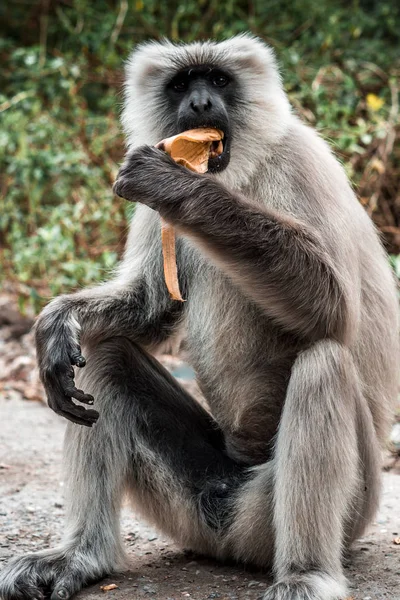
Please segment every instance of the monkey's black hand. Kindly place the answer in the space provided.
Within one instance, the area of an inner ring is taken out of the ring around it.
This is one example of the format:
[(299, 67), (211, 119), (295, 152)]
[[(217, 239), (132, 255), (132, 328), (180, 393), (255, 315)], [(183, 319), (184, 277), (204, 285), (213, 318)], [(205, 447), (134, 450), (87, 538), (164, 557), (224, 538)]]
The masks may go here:
[(75, 404), (72, 400), (73, 398), (85, 404), (92, 405), (94, 401), (93, 397), (76, 388), (74, 381), (74, 371), (73, 366), (84, 367), (86, 363), (78, 343), (74, 341), (70, 331), (71, 325), (63, 323), (63, 317), (54, 315), (48, 316), (45, 309), (38, 321), (35, 330), (35, 336), (40, 377), (45, 389), (49, 406), (58, 414), (75, 423), (91, 427), (97, 420), (99, 416), (98, 412)]
[(85, 404), (92, 405), (94, 400), (92, 396), (76, 388), (74, 382), (74, 372), (73, 367), (65, 362), (58, 362), (53, 364), (45, 369), (41, 370), (41, 379), (46, 391), (49, 406), (58, 414), (75, 423), (91, 427), (97, 420), (99, 416), (98, 412), (94, 410), (87, 410), (80, 406), (75, 404), (72, 400), (72, 397)]
[(189, 184), (200, 176), (179, 165), (163, 151), (150, 146), (142, 146), (128, 155), (118, 174), (113, 190), (116, 195), (128, 200), (143, 203), (155, 210), (169, 215), (174, 203), (179, 204), (179, 194), (181, 187)]

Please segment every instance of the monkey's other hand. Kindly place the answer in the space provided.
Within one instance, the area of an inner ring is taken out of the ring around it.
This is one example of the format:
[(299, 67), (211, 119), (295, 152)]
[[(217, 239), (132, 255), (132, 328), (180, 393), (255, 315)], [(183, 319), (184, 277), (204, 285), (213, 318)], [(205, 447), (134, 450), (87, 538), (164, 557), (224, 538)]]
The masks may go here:
[(93, 396), (85, 393), (81, 390), (76, 388), (74, 381), (74, 371), (72, 365), (65, 362), (58, 361), (40, 370), (40, 376), (46, 392), (49, 407), (58, 414), (77, 424), (84, 425), (90, 427), (97, 421), (99, 414), (97, 411), (90, 409), (88, 410), (83, 407), (76, 404), (71, 400), (73, 398), (85, 404), (92, 405), (94, 401)]
[(159, 212), (163, 216), (170, 216), (174, 206), (179, 206), (180, 190), (189, 183), (193, 184), (200, 176), (179, 165), (163, 151), (150, 146), (142, 146), (130, 153), (125, 160), (119, 171), (113, 190), (116, 195), (128, 200), (142, 203)]
[(42, 314), (37, 323), (35, 329), (35, 336), (40, 377), (45, 390), (49, 407), (58, 414), (66, 418), (74, 423), (91, 427), (98, 419), (99, 413), (94, 410), (85, 408), (74, 403), (73, 398), (87, 405), (93, 405), (94, 397), (76, 388), (74, 381), (74, 371), (73, 366), (84, 367), (86, 362), (81, 353), (80, 347), (76, 342), (72, 342), (62, 317), (52, 322), (52, 327), (46, 328), (46, 317)]

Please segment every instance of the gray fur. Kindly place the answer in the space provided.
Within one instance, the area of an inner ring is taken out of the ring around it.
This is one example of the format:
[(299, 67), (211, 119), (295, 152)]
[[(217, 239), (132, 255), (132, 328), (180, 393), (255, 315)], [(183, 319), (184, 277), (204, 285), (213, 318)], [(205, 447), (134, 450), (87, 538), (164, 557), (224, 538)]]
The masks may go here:
[[(344, 550), (361, 534), (374, 515), (379, 497), (380, 444), (384, 441), (397, 391), (398, 323), (395, 285), (374, 226), (356, 199), (342, 169), (323, 140), (289, 111), (272, 51), (253, 37), (239, 36), (225, 42), (176, 46), (168, 42), (145, 44), (134, 52), (127, 66), (126, 101), (122, 118), (130, 150), (116, 183), (116, 193), (138, 203), (125, 253), (114, 279), (102, 286), (55, 299), (40, 315), (36, 328), (38, 359), (50, 406), (71, 420), (90, 427), (69, 426), (65, 445), (68, 474), (68, 532), (62, 548), (13, 560), (0, 576), (0, 590), (5, 600), (42, 599), (42, 586), (65, 589), (68, 597), (91, 579), (101, 576), (125, 563), (117, 529), (121, 494), (126, 491), (141, 514), (184, 546), (217, 557), (234, 559), (274, 569), (276, 582), (266, 593), (265, 600), (338, 600), (347, 594), (341, 561)], [(199, 176), (176, 165), (163, 153), (142, 144), (154, 145), (174, 125), (163, 97), (166, 81), (181, 68), (206, 63), (229, 69), (238, 82), (236, 102), (230, 108), (232, 142), (228, 167), (216, 175)], [(149, 354), (183, 330), (189, 353), (214, 419), (183, 391)], [(178, 233), (178, 268), (185, 304), (170, 301), (163, 278), (159, 214), (176, 226)], [(88, 363), (77, 379), (84, 391), (74, 388), (71, 364), (79, 364), (82, 344)], [(73, 404), (72, 397), (90, 404), (93, 395), (97, 411)]]

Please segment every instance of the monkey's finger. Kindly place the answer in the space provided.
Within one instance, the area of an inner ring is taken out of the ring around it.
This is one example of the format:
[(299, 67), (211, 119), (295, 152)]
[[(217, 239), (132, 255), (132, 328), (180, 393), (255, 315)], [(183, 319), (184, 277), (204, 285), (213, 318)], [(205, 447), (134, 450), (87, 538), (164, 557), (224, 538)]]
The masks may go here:
[(117, 179), (113, 186), (113, 193), (118, 196), (127, 200), (129, 200), (129, 184), (126, 178), (123, 177), (119, 174)]
[(82, 407), (76, 405), (71, 402), (71, 404), (64, 404), (59, 414), (76, 424), (83, 425), (88, 427), (92, 427), (97, 421), (99, 417), (99, 413), (94, 410), (87, 410)]
[(94, 422), (98, 419), (99, 413), (96, 411), (91, 409), (87, 409), (72, 402), (70, 398), (63, 403), (62, 410), (77, 418), (86, 420), (89, 422)]
[(68, 396), (77, 400), (85, 404), (92, 405), (94, 402), (94, 398), (91, 394), (87, 394), (82, 390), (78, 389), (75, 387), (66, 387), (68, 388), (64, 389), (64, 393)]
[(86, 364), (86, 360), (81, 354), (77, 354), (72, 356), (71, 357), (71, 364), (76, 366), (80, 368), (84, 367)]
[(84, 419), (65, 411), (61, 411), (57, 410), (54, 412), (60, 416), (75, 424), (81, 425), (86, 427), (90, 427), (90, 428), (96, 423), (97, 419), (95, 420), (88, 420)]
[(74, 384), (74, 374), (71, 368), (71, 371), (60, 376), (59, 377), (59, 382), (61, 385), (62, 390), (65, 396), (67, 396), (70, 398), (74, 398), (81, 402), (91, 405), (95, 401), (92, 395), (84, 393), (83, 390), (77, 389)]
[(68, 590), (64, 587), (58, 587), (60, 588), (54, 590), (51, 596), (51, 600), (67, 600), (71, 597), (72, 593), (71, 595)]
[(57, 394), (56, 396), (48, 396), (48, 404), (57, 414), (64, 417), (72, 422), (90, 427), (95, 423), (99, 417), (99, 413), (97, 411), (90, 409), (85, 409), (84, 407), (77, 405), (72, 402), (71, 397), (65, 396), (61, 397)]
[(64, 582), (60, 583), (55, 587), (51, 596), (51, 600), (69, 600), (77, 592), (76, 585), (72, 584), (68, 585), (68, 582), (62, 581)]

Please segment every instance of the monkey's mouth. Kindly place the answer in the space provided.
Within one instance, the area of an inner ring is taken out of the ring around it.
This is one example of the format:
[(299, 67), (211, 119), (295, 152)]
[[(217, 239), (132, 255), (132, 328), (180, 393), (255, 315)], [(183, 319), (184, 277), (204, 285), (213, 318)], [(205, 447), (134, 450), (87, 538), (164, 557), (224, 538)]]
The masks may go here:
[(228, 166), (230, 159), (231, 138), (228, 124), (226, 122), (208, 121), (208, 119), (199, 123), (199, 121), (195, 122), (192, 120), (186, 120), (179, 122), (179, 132), (166, 132), (165, 137), (178, 134), (191, 129), (208, 128), (212, 128), (220, 130), (223, 134), (222, 143), (222, 153), (218, 148), (219, 142), (217, 141), (212, 143), (210, 155), (208, 162), (208, 173), (215, 174), (223, 171)]
[[(210, 153), (210, 157), (208, 163), (208, 173), (217, 173), (222, 171), (228, 166), (230, 159), (230, 137), (221, 129), (224, 134), (222, 141), (222, 152), (218, 152), (219, 141), (213, 142), (211, 146)], [(221, 128), (215, 127), (219, 130)]]

